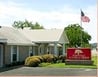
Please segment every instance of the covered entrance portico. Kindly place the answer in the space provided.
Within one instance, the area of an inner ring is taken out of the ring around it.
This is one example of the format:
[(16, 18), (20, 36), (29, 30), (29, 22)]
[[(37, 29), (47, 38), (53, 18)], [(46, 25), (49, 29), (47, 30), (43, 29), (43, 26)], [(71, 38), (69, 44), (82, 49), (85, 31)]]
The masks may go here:
[[(57, 56), (59, 56), (60, 55), (59, 52), (62, 52), (61, 55), (64, 55), (65, 55), (65, 50), (66, 52), (65, 45), (66, 44), (70, 43), (69, 42), (69, 41), (65, 33), (64, 34), (64, 30), (42, 30), (40, 31), (38, 30), (33, 32), (37, 32), (33, 34), (32, 32), (33, 35), (31, 39), (33, 44), (34, 43), (37, 44), (38, 50), (38, 55), (47, 54), (48, 53), (53, 54)], [(36, 38), (34, 38), (34, 37), (35, 34), (35, 37), (38, 37)], [(59, 47), (61, 50), (59, 51)]]
[[(57, 55), (59, 55), (58, 50), (58, 44), (60, 44), (62, 48), (62, 55), (65, 55), (65, 44), (69, 43), (69, 41), (65, 32), (64, 33), (64, 29), (43, 29), (39, 30), (19, 30), (20, 32), (24, 34), (24, 36), (26, 36), (29, 40), (33, 41), (31, 42), (37, 44), (37, 48), (38, 46), (37, 51), (34, 52), (38, 52), (38, 55), (46, 54), (48, 52), (52, 52), (52, 54)], [(51, 46), (53, 47), (49, 46), (49, 44), (53, 44), (53, 46)], [(50, 50), (48, 49), (49, 47), (52, 51), (48, 51)], [(52, 50), (51, 48), (52, 48), (54, 49)]]
[[(58, 56), (59, 54), (58, 47), (58, 43), (54, 43), (54, 54)], [(62, 49), (62, 51), (59, 51), (63, 53), (60, 55), (65, 55), (65, 43), (61, 43), (63, 44), (60, 44)]]
[[(53, 54), (57, 56), (61, 55), (65, 55), (65, 43), (61, 43), (53, 42), (55, 43), (51, 42), (53, 43), (49, 42), (38, 42), (40, 43), (36, 42), (35, 42), (37, 45), (38, 55), (49, 54)], [(36, 52), (36, 51), (35, 50), (35, 52)], [(61, 53), (61, 54), (60, 55), (60, 53)], [(34, 55), (35, 55), (35, 54), (34, 53)]]

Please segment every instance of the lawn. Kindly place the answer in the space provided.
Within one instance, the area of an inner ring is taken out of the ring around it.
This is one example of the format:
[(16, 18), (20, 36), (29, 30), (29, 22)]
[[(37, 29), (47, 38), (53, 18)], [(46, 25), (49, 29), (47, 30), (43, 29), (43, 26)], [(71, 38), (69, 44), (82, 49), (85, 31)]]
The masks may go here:
[(67, 65), (64, 63), (42, 63), (38, 66), (42, 67), (53, 68), (92, 68), (93, 69), (98, 68), (97, 65), (98, 67), (97, 61), (98, 61), (97, 57), (98, 58), (97, 56), (93, 56), (92, 59), (94, 61), (93, 65)]

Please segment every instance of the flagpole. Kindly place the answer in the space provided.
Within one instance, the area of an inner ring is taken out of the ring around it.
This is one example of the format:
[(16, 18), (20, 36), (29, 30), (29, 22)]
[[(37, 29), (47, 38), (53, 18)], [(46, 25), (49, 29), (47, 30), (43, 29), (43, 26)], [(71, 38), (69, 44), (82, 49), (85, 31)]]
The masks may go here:
[(81, 12), (81, 16), (80, 21), (80, 25), (82, 29), (81, 28), (81, 39), (80, 37), (81, 41), (81, 47), (83, 46), (82, 42), (83, 43), (82, 35), (83, 37), (82, 30), (83, 29), (82, 26), (82, 22), (90, 22), (90, 21), (89, 17), (85, 16), (85, 15), (81, 9), (80, 8)]
[[(81, 42), (81, 46), (82, 48), (82, 28), (81, 30), (81, 35), (80, 42), (81, 40), (80, 44)], [(80, 15), (80, 23), (81, 29), (82, 27), (82, 20)], [(81, 8), (80, 11), (82, 11)]]

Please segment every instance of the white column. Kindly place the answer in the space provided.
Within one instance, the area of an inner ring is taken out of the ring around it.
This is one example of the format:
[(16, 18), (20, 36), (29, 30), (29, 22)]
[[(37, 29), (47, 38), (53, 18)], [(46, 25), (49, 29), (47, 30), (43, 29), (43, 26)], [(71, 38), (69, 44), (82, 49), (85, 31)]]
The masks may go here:
[(46, 52), (45, 53), (49, 52), (51, 54), (49, 49), (47, 45), (46, 48)]
[(40, 46), (38, 46), (38, 56), (40, 53)]
[(39, 45), (38, 48), (38, 55), (42, 54), (41, 53), (41, 45)]
[(32, 51), (32, 47), (30, 45), (29, 50), (29, 57), (31, 55)]
[(58, 43), (54, 43), (54, 55), (58, 56), (56, 55), (58, 55), (57, 44)]
[(43, 53), (43, 43), (41, 46), (41, 56)]
[(13, 46), (11, 46), (11, 64), (13, 61)]
[(48, 45), (47, 45), (43, 47), (45, 47), (45, 48), (44, 54), (48, 54), (46, 53), (50, 51)]
[(35, 55), (35, 46), (33, 46), (33, 55)]
[(63, 55), (65, 55), (65, 42), (63, 45)]

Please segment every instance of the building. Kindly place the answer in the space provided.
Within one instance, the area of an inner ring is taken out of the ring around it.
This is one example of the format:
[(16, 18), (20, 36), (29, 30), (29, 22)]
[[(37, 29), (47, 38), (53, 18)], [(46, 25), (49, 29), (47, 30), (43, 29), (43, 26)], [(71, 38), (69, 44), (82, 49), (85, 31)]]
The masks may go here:
[[(16, 61), (23, 61), (27, 58), (26, 57), (33, 55), (39, 55), (46, 54), (47, 52), (55, 55), (59, 55), (59, 52), (62, 52), (63, 56), (65, 53), (65, 44), (68, 43), (68, 40), (66, 35), (65, 34), (63, 29), (43, 29), (37, 30), (21, 29), (17, 29), (10, 27), (1, 27), (0, 30), (0, 67), (2, 67), (6, 64), (9, 64)], [(62, 48), (62, 51), (59, 51), (59, 48)]]

